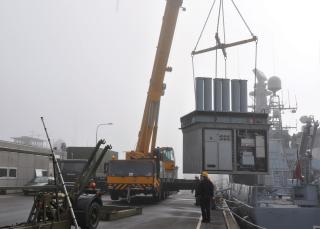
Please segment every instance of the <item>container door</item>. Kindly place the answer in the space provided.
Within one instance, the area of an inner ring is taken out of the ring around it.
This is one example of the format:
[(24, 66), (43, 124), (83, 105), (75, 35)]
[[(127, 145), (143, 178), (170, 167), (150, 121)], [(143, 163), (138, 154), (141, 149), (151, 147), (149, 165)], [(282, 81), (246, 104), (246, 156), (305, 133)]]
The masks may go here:
[(224, 131), (220, 131), (219, 140), (219, 149), (218, 147), (219, 155), (219, 170), (232, 170), (232, 134), (231, 130), (222, 130)]
[(205, 170), (217, 170), (219, 165), (217, 164), (219, 163), (218, 156), (218, 143), (215, 141), (209, 141), (205, 142)]
[(230, 130), (208, 129), (206, 129), (204, 133), (205, 137), (204, 146), (204, 151), (205, 156), (204, 160), (204, 169), (209, 170), (232, 170), (232, 131)]

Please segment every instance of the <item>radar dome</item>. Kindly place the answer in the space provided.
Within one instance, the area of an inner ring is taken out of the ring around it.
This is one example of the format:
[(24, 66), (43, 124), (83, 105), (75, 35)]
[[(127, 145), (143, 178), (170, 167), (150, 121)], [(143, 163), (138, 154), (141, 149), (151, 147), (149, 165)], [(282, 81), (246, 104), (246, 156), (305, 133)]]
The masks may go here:
[(279, 77), (275, 76), (271, 77), (270, 77), (268, 81), (268, 90), (273, 91), (271, 92), (275, 93), (280, 90), (281, 90), (281, 79)]

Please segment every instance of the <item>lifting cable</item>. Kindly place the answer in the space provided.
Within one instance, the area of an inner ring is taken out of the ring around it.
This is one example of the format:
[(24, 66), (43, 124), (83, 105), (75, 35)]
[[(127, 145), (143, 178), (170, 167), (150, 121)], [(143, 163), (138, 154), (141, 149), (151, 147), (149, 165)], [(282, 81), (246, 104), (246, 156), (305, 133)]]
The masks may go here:
[[(223, 31), (224, 43), (226, 43), (226, 39), (225, 26), (225, 18), (224, 7), (223, 0), (222, 1), (222, 15)], [(225, 78), (227, 78), (227, 55), (224, 56), (225, 64)]]
[[(219, 43), (218, 42), (219, 37), (218, 36), (220, 22), (220, 18), (221, 10), (222, 0), (220, 0), (218, 15), (217, 21), (217, 25), (215, 37), (216, 41), (216, 47)], [(218, 75), (217, 77), (218, 65), (218, 49), (214, 50), (216, 51), (215, 54), (215, 76), (217, 79)]]
[(256, 112), (256, 91), (257, 75), (257, 66), (258, 50), (258, 40), (256, 40), (255, 45), (255, 61), (254, 76), (254, 98), (253, 111)]
[(200, 34), (196, 44), (193, 50), (194, 51), (196, 50), (201, 38), (206, 26), (209, 19), (211, 15), (211, 13), (215, 4), (216, 0), (214, 0), (214, 1), (211, 7), (208, 15), (205, 22)]
[(248, 25), (241, 13), (236, 5), (233, 0), (231, 0), (231, 1), (236, 9), (239, 15), (247, 28), (250, 33), (253, 38), (254, 36), (254, 35)]
[[(206, 26), (209, 19), (211, 15), (211, 13), (215, 4), (216, 0), (214, 0), (212, 5), (209, 11), (208, 15), (206, 19), (203, 27), (200, 33), (199, 37), (193, 50), (194, 51), (196, 51), (198, 45), (200, 41)], [(194, 93), (196, 96), (196, 90), (195, 79), (195, 75), (194, 60), (194, 56), (193, 54), (191, 55), (192, 61), (192, 70), (194, 86)]]
[[(215, 36), (216, 42), (216, 46), (220, 45), (221, 44), (220, 39), (218, 34), (219, 34), (220, 19), (222, 16), (222, 24), (223, 36), (223, 40), (224, 44), (226, 44), (226, 40), (225, 25), (225, 21), (224, 4), (224, 0), (220, 0), (218, 15), (217, 22), (217, 27)], [(225, 63), (224, 64), (224, 70), (225, 78), (227, 78), (227, 54), (225, 50), (226, 49), (222, 49), (223, 54)], [(218, 49), (216, 49), (216, 55), (215, 76), (217, 79), (218, 63)]]
[[(244, 18), (239, 9), (235, 3), (234, 0), (230, 0), (235, 8), (240, 17), (242, 21), (245, 25), (252, 37), (252, 39), (256, 39), (255, 42), (255, 60), (254, 64), (255, 68), (254, 73), (255, 80), (254, 81), (254, 98), (256, 93), (257, 70), (257, 55), (258, 47), (257, 49), (258, 42), (257, 38), (253, 33)], [(220, 23), (220, 17), (222, 17), (223, 42), (224, 46), (226, 43), (225, 20), (224, 4), (223, 1), (225, 0), (220, 0), (219, 8), (218, 11), (217, 24), (215, 37), (216, 39), (216, 46), (221, 45), (220, 40), (218, 35)], [(191, 55), (192, 61), (192, 74), (194, 85), (194, 93), (196, 94), (195, 71), (194, 61), (194, 57), (195, 53), (207, 24), (210, 17), (213, 9), (216, 2), (216, 0), (214, 0), (209, 11), (208, 15), (206, 19), (195, 46), (193, 50)], [(214, 51), (216, 51), (215, 56), (215, 76), (217, 79), (218, 75), (218, 49), (222, 49), (223, 54), (225, 63), (224, 64), (224, 77), (227, 78), (227, 55), (225, 49), (227, 48), (223, 47), (225, 48), (218, 48)], [(255, 110), (256, 102), (254, 99), (254, 112)]]
[[(254, 66), (255, 64), (254, 73), (254, 99), (253, 110), (255, 113), (256, 109), (256, 91), (257, 73), (257, 61), (258, 53), (257, 55), (258, 49), (258, 38), (255, 43), (255, 61)], [(231, 0), (232, 4), (233, 4), (242, 20), (252, 37), (255, 37), (253, 33), (245, 20), (237, 6), (234, 1), (235, 0)]]

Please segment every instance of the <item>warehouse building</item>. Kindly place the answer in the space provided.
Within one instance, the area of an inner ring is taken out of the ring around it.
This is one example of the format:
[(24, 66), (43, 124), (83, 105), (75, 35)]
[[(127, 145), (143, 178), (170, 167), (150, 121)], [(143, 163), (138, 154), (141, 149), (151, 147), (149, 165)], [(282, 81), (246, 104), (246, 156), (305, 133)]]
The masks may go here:
[(49, 157), (51, 153), (49, 149), (45, 148), (44, 141), (40, 139), (23, 136), (19, 138), (13, 138), (13, 142), (4, 141), (0, 140), (0, 187), (10, 186), (11, 187), (22, 186), (33, 179), (36, 175), (36, 169), (39, 171), (47, 171), (47, 175), (50, 175), (50, 171), (52, 174), (52, 163), (50, 163), (50, 157)]

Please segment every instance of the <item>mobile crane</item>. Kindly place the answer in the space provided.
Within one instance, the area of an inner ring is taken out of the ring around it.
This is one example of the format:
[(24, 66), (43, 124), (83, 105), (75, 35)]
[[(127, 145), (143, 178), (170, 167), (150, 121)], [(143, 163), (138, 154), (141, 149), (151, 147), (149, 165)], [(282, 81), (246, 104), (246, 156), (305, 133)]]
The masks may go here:
[(164, 95), (165, 86), (164, 81), (165, 71), (172, 71), (167, 65), (179, 11), (181, 7), (183, 0), (167, 0), (159, 39), (147, 96), (141, 126), (139, 133), (137, 145), (134, 151), (126, 152), (126, 160), (114, 160), (110, 161), (107, 170), (107, 174), (106, 181), (111, 195), (111, 199), (116, 200), (120, 197), (127, 197), (127, 200), (130, 201), (131, 196), (142, 193), (147, 194), (152, 194), (155, 200), (160, 200), (165, 198), (169, 193), (168, 184), (172, 183), (177, 177), (177, 166), (176, 168), (173, 148), (167, 147), (156, 148), (156, 143), (161, 96)]

